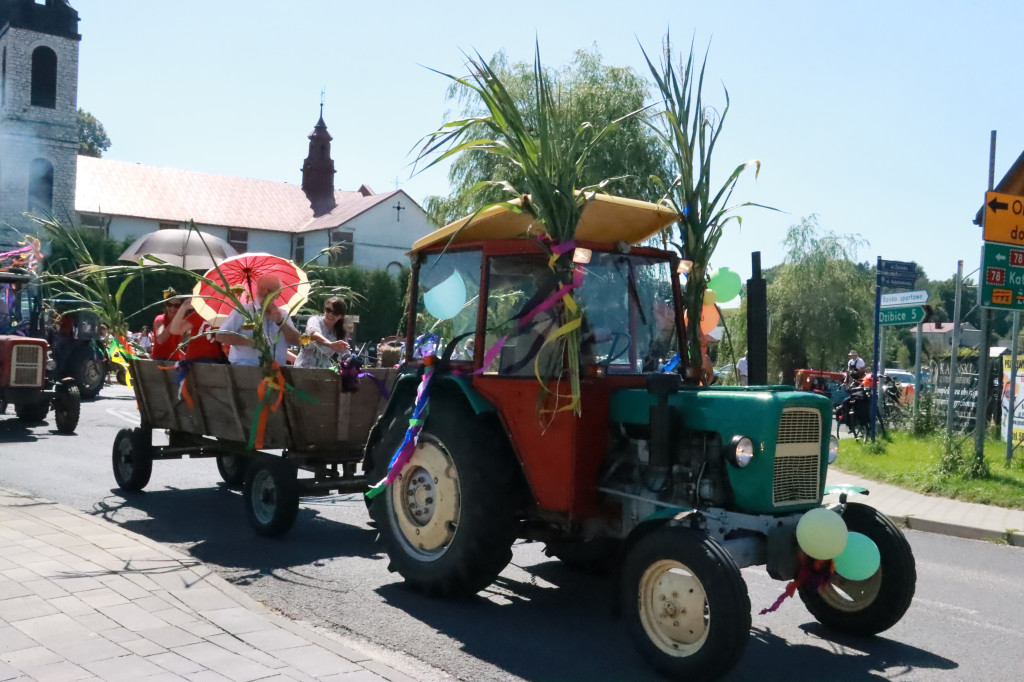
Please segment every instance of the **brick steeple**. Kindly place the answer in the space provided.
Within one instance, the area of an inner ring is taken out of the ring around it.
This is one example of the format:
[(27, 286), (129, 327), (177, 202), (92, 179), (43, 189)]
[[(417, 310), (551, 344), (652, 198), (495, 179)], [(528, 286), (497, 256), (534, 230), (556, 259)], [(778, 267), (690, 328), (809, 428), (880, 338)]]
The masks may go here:
[(334, 194), (334, 182), (335, 168), (330, 149), (332, 137), (328, 132), (322, 114), (323, 104), (321, 104), (321, 113), (312, 133), (308, 137), (310, 141), (308, 155), (303, 164), (302, 171), (302, 188), (310, 202), (314, 215), (322, 215), (331, 211), (336, 205)]

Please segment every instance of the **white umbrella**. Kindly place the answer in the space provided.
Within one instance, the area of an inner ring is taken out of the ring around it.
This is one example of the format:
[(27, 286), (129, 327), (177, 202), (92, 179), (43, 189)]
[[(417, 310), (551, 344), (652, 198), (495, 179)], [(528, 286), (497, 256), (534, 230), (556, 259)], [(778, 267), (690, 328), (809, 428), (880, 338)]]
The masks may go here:
[[(210, 234), (189, 229), (163, 229), (144, 235), (135, 241), (119, 256), (119, 260), (137, 263), (145, 256), (153, 256), (169, 264), (190, 270), (209, 270), (226, 258), (238, 255), (237, 251), (224, 240)], [(158, 263), (143, 258), (142, 265), (158, 265)]]

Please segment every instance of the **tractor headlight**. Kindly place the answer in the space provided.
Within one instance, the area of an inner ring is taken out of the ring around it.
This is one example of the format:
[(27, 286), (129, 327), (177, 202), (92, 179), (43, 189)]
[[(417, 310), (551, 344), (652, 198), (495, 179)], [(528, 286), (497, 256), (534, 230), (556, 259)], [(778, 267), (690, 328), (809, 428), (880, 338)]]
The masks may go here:
[(831, 464), (835, 462), (838, 456), (839, 445), (839, 441), (837, 437), (833, 435), (830, 438), (828, 458), (828, 463)]
[(738, 468), (744, 468), (753, 460), (755, 450), (753, 441), (749, 437), (738, 435), (733, 437), (727, 453), (729, 462)]
[(46, 360), (46, 367), (47, 371), (52, 371), (56, 370), (57, 365), (54, 359), (51, 357)]

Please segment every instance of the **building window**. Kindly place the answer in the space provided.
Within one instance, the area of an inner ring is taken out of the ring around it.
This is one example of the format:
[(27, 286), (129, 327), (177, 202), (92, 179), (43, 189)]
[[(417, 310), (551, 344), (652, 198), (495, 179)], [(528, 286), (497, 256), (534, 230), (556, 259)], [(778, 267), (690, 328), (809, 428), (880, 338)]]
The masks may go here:
[(103, 216), (99, 215), (82, 214), (80, 217), (80, 223), (82, 227), (96, 229), (100, 229), (105, 228), (107, 224)]
[(248, 233), (246, 230), (234, 229), (228, 229), (227, 234), (227, 242), (240, 253), (244, 253), (248, 251)]
[(162, 222), (158, 222), (158, 230), (173, 229), (180, 229), (180, 223)]
[(48, 47), (42, 46), (35, 49), (32, 55), (31, 78), (31, 105), (53, 109), (56, 108), (57, 62), (57, 57), (54, 51)]
[(331, 246), (329, 260), (329, 265), (334, 266), (344, 266), (353, 264), (353, 255), (354, 251), (353, 242), (353, 232), (333, 231), (331, 234)]
[(293, 259), (295, 263), (301, 266), (305, 263), (305, 240), (304, 236), (295, 236)]
[(29, 190), (29, 210), (39, 210), (51, 213), (53, 205), (54, 167), (48, 160), (41, 158), (35, 158), (30, 165)]

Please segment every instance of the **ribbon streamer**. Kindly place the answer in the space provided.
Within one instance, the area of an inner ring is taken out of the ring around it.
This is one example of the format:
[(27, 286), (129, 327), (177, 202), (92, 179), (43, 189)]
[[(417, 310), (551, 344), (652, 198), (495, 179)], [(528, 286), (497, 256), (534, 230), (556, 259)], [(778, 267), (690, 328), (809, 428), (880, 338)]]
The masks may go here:
[(409, 421), (409, 425), (402, 443), (396, 451), (390, 462), (386, 476), (366, 493), (367, 499), (372, 499), (385, 490), (387, 486), (394, 482), (405, 465), (411, 458), (418, 443), (419, 436), (429, 411), (429, 386), (434, 373), (434, 364), (437, 357), (432, 355), (424, 358), (424, 373), (418, 388), (413, 413)]
[(760, 611), (759, 616), (776, 611), (786, 599), (793, 596), (798, 588), (805, 585), (813, 589), (817, 589), (828, 583), (833, 572), (833, 562), (829, 560), (815, 560), (800, 552), (800, 566), (795, 579), (788, 583), (784, 591), (771, 606)]

